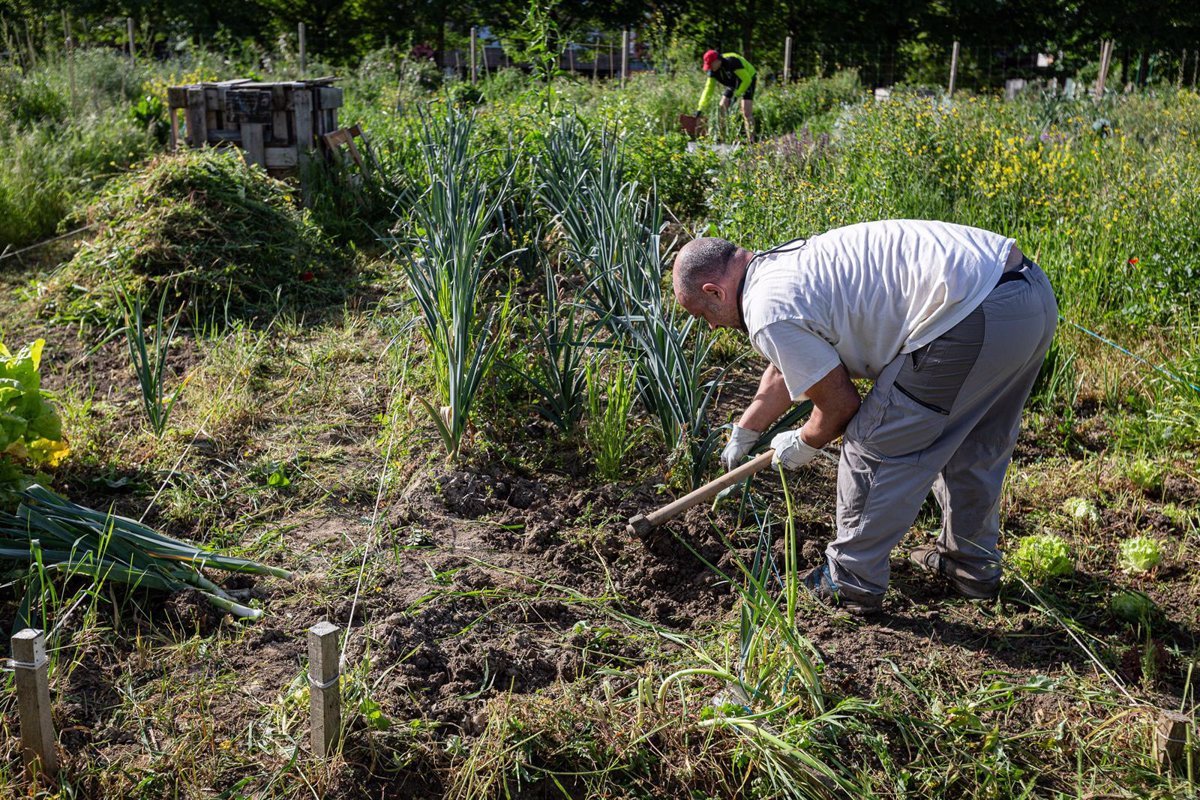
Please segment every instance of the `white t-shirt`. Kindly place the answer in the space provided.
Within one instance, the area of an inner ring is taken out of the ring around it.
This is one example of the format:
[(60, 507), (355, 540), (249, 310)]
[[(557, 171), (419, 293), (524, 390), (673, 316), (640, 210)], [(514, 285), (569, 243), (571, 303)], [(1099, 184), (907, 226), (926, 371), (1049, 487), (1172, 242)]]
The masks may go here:
[(752, 345), (782, 372), (792, 399), (799, 400), (809, 388), (841, 363), (853, 377), (874, 379), (898, 354), (916, 350), (945, 333), (977, 307), (997, 283), (1014, 241), (1008, 237), (971, 227), (934, 221), (890, 220), (840, 227), (809, 239), (805, 244), (760, 257), (750, 263), (743, 290), (742, 308)]

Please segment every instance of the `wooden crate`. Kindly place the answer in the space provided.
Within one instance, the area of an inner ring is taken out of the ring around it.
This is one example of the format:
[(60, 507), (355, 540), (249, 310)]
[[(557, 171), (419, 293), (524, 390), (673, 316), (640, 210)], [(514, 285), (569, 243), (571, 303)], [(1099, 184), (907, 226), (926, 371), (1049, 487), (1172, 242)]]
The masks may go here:
[(325, 77), (306, 81), (267, 83), (243, 79), (168, 87), (168, 105), (171, 128), (171, 147), (235, 146), (241, 148), (247, 161), (264, 167), (273, 174), (289, 174), (305, 163), (311, 152), (318, 149), (325, 134), (338, 130), (338, 110), (344, 103), (343, 89), (331, 85), (337, 78)]

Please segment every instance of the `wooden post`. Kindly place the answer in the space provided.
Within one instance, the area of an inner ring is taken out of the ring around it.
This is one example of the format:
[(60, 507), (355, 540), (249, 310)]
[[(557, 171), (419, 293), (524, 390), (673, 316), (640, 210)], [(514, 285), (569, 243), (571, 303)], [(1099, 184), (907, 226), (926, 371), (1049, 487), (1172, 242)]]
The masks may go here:
[(302, 170), (309, 160), (309, 155), (314, 146), (313, 115), (313, 98), (312, 91), (306, 88), (295, 88), (292, 93), (292, 103), (294, 115), (295, 132), (298, 163)]
[[(574, 52), (572, 44), (568, 41), (567, 48), (569, 71), (573, 77), (575, 73), (575, 67)], [(1185, 51), (1185, 59), (1186, 57), (1186, 49)], [(1182, 66), (1181, 68), (1181, 75), (1182, 73)]]
[(48, 662), (43, 631), (26, 628), (12, 637), (14, 680), (18, 697), (22, 757), (27, 770), (33, 775), (39, 771), (52, 778), (58, 773), (59, 763), (52, 718), (48, 682)]
[(783, 79), (784, 83), (790, 82), (791, 72), (792, 44), (793, 40), (790, 34), (785, 39), (784, 56)]
[(597, 80), (598, 74), (598, 67), (600, 51), (600, 46), (597, 42), (593, 47), (593, 62), (592, 79), (593, 83)]
[(1183, 47), (1177, 79), (1177, 89), (1181, 89), (1183, 85), (1184, 75), (1186, 63), (1188, 56), (1188, 49)]
[(187, 143), (194, 148), (204, 147), (207, 142), (207, 115), (205, 90), (201, 85), (187, 88), (187, 109), (185, 117)]
[(310, 696), (311, 700), (311, 744), (314, 755), (323, 759), (333, 754), (340, 731), (340, 673), (338, 661), (338, 641), (340, 629), (326, 620), (310, 628), (308, 639)]
[(306, 72), (306, 36), (305, 23), (301, 22), (298, 25), (298, 51), (300, 75), (302, 79)]
[(1200, 72), (1200, 47), (1195, 49), (1195, 54), (1191, 84), (1191, 88), (1195, 90), (1197, 83), (1197, 73)]
[(1153, 751), (1160, 771), (1169, 771), (1185, 760), (1185, 747), (1189, 742), (1189, 731), (1194, 725), (1192, 718), (1186, 714), (1170, 711), (1161, 711), (1155, 726)]
[(628, 72), (629, 35), (629, 30), (626, 28), (622, 30), (622, 41), (621, 45), (622, 49), (621, 58), (621, 74), (620, 85), (624, 88)]
[(1101, 49), (1100, 66), (1094, 93), (1094, 98), (1097, 102), (1103, 98), (1108, 70), (1109, 70), (1113, 45), (1113, 40), (1102, 41)]
[(477, 51), (477, 41), (476, 26), (470, 27), (470, 79), (471, 83), (475, 83), (477, 79), (476, 55)]
[(72, 36), (71, 31), (70, 18), (65, 8), (62, 13), (64, 29), (64, 37), (68, 67), (70, 100), (73, 109), (76, 104), (76, 86)]
[(609, 49), (609, 59), (608, 66), (610, 78), (615, 77), (616, 72), (615, 67), (615, 45), (610, 42)]
[(244, 122), (240, 124), (241, 142), (245, 154), (245, 158), (248, 163), (266, 167), (266, 160), (264, 134), (264, 124)]
[(127, 17), (127, 26), (128, 48), (129, 57), (131, 66), (135, 66), (136, 62), (135, 47), (134, 23), (131, 17)]
[(960, 49), (960, 42), (956, 39), (953, 43), (952, 52), (949, 81), (947, 95), (952, 98), (954, 93), (956, 80), (956, 74)]

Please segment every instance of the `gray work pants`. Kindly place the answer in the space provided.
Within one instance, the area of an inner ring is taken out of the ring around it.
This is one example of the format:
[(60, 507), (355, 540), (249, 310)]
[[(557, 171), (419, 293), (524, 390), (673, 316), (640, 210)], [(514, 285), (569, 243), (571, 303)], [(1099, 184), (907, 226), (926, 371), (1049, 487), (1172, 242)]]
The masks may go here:
[(890, 579), (889, 555), (911, 526), (931, 488), (943, 512), (943, 525), (937, 547), (961, 577), (987, 581), (1000, 577), (1000, 554), (997, 549), (1001, 487), (1018, 435), (1022, 408), (1030, 393), (1057, 325), (1057, 306), (1048, 279), (1036, 264), (1026, 261), (1019, 279), (1000, 282), (973, 313), (940, 338), (914, 353), (901, 354), (884, 369), (845, 432), (839, 468), (837, 499), (837, 538), (826, 549), (832, 579), (850, 593), (883, 593)]

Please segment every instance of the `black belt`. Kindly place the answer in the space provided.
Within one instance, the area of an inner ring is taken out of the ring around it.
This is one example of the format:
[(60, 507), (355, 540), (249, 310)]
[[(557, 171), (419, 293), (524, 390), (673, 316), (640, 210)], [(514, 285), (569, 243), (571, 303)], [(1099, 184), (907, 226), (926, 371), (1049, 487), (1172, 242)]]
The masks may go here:
[(997, 287), (1008, 282), (1019, 280), (1025, 280), (1025, 270), (1034, 265), (1032, 261), (1024, 256), (1019, 269), (1003, 272), (996, 284)]

